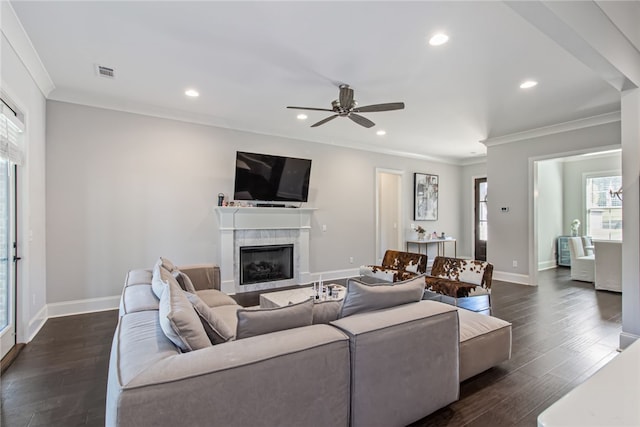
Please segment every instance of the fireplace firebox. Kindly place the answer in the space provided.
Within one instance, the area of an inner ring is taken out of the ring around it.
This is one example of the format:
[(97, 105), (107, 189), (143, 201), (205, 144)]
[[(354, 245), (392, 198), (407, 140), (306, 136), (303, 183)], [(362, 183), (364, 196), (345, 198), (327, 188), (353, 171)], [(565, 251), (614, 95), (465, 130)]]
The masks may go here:
[(258, 283), (292, 279), (294, 270), (293, 265), (293, 244), (288, 244), (284, 245), (268, 245), (240, 247), (240, 285), (246, 285)]

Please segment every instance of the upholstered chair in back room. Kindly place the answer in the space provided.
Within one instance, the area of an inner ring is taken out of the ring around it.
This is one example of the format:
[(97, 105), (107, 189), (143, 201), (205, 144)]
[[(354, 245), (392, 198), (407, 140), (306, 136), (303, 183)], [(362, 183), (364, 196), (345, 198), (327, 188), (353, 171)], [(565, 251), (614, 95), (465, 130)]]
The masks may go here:
[(571, 261), (571, 279), (573, 280), (589, 282), (594, 282), (595, 270), (595, 256), (593, 253), (590, 255), (586, 255), (584, 248), (582, 237), (571, 237), (568, 239)]

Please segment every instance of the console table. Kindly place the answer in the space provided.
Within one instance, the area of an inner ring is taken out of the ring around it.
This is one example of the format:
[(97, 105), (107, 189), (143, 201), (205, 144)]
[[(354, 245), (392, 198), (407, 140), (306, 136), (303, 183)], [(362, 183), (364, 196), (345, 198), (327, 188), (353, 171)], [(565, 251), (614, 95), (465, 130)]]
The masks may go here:
[(439, 238), (435, 239), (413, 240), (406, 240), (406, 251), (410, 253), (409, 248), (411, 244), (417, 246), (418, 253), (421, 253), (421, 246), (424, 245), (425, 249), (425, 254), (428, 254), (428, 245), (433, 244), (437, 245), (437, 256), (445, 256), (445, 243), (452, 242), (454, 247), (454, 257), (457, 257), (457, 246), (456, 239), (450, 238)]

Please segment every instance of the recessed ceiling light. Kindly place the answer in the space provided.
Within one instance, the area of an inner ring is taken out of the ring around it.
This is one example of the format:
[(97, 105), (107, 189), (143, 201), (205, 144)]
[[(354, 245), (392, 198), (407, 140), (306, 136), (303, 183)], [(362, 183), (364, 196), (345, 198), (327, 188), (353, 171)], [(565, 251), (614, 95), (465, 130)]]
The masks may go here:
[(431, 37), (429, 41), (429, 44), (433, 46), (439, 46), (445, 43), (449, 40), (449, 36), (443, 33), (438, 33)]
[(305, 114), (299, 114), (296, 116), (298, 120), (305, 120), (309, 117)]
[(382, 136), (386, 135), (386, 131), (384, 130), (378, 130), (376, 133), (377, 135)]
[(527, 80), (523, 82), (522, 82), (519, 87), (522, 89), (526, 89), (531, 88), (537, 85), (538, 83), (537, 81), (531, 80)]
[(197, 97), (199, 96), (199, 92), (193, 89), (189, 89), (185, 91), (185, 95), (191, 97)]

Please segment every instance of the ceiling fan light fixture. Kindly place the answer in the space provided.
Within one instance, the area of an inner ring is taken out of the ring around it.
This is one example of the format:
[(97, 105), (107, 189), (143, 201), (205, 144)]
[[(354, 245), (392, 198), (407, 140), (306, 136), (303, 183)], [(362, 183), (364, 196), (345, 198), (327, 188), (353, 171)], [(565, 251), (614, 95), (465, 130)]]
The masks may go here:
[(533, 80), (527, 80), (523, 82), (522, 82), (519, 87), (522, 89), (527, 89), (535, 87), (538, 83), (537, 81)]
[(185, 95), (192, 98), (195, 98), (199, 96), (199, 92), (194, 89), (188, 89), (185, 91)]
[(438, 33), (434, 35), (429, 39), (429, 44), (432, 46), (439, 46), (444, 44), (449, 40), (449, 36), (443, 33)]
[(299, 120), (305, 120), (309, 117), (305, 114), (299, 114), (295, 117)]
[(386, 131), (384, 130), (379, 130), (375, 133), (379, 136), (383, 136), (386, 135)]

